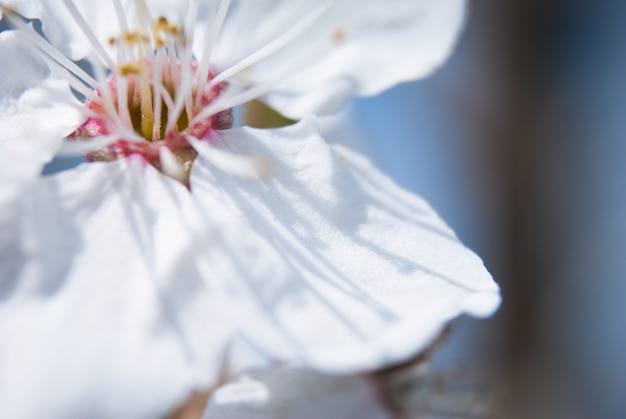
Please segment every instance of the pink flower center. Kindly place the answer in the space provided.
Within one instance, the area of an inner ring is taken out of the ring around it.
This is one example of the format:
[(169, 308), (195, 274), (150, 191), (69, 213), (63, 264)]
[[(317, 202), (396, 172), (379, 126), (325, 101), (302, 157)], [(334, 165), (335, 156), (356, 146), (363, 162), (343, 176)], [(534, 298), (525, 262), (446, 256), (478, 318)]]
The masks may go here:
[(197, 64), (188, 50), (178, 27), (171, 25), (163, 18), (159, 18), (153, 26), (150, 38), (140, 33), (128, 33), (110, 40), (110, 44), (118, 47), (125, 57), (134, 57), (114, 69), (106, 84), (102, 86), (86, 101), (87, 117), (84, 123), (67, 138), (76, 141), (107, 139), (106, 145), (87, 154), (88, 161), (109, 161), (121, 158), (139, 157), (156, 168), (188, 185), (189, 171), (197, 154), (187, 138), (210, 140), (213, 131), (231, 128), (233, 119), (231, 108), (213, 113), (202, 112), (217, 99), (226, 87), (226, 82), (211, 83), (215, 75), (209, 70), (203, 80)]

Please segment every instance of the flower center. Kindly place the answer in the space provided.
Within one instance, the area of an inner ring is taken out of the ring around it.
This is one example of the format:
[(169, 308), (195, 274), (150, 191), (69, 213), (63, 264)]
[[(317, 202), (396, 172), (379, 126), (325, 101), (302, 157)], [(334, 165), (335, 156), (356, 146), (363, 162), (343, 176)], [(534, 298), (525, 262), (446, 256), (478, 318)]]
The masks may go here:
[(110, 69), (111, 73), (106, 82), (86, 101), (87, 117), (84, 123), (67, 138), (78, 141), (106, 138), (106, 145), (87, 154), (88, 161), (107, 161), (134, 156), (138, 156), (166, 174), (188, 185), (191, 166), (197, 155), (188, 138), (209, 139), (213, 130), (230, 128), (232, 124), (232, 110), (228, 109), (213, 113), (201, 112), (217, 100), (226, 86), (226, 82), (212, 83), (214, 75), (208, 69), (201, 71), (193, 56), (180, 27), (171, 24), (162, 16), (152, 26), (149, 34), (137, 32), (128, 32), (109, 40), (109, 44), (116, 49), (118, 62), (124, 63)]

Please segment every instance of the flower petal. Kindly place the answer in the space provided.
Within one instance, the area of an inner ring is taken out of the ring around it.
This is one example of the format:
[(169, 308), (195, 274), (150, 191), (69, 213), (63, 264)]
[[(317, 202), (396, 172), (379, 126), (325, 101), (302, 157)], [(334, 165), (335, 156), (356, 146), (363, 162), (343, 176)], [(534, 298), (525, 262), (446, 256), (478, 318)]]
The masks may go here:
[[(275, 88), (266, 98), (268, 103), (289, 117), (300, 118), (311, 113), (327, 113), (336, 111), (339, 105), (351, 95), (374, 95), (399, 82), (422, 78), (434, 71), (450, 54), (464, 20), (465, 0), (373, 0), (365, 2), (356, 0), (338, 0), (327, 2), (304, 0), (234, 0), (214, 54), (215, 65), (221, 69), (226, 68), (278, 38), (316, 13), (321, 13), (318, 18), (283, 48), (239, 74), (232, 80), (245, 85), (275, 83)], [(326, 95), (325, 101), (320, 95), (320, 90)]]
[[(235, 129), (221, 132), (211, 145), (230, 152), (267, 159), (271, 175), (265, 180), (236, 177), (214, 165), (202, 156), (210, 152), (205, 144), (198, 148), (200, 155), (192, 168), (191, 183), (194, 197), (204, 209), (224, 208), (246, 226), (258, 247), (262, 244), (284, 265), (265, 278), (243, 264), (240, 280), (228, 285), (238, 288), (239, 309), (249, 308), (252, 312), (244, 322), (242, 336), (247, 345), (271, 360), (282, 361), (300, 359), (317, 368), (333, 372), (373, 369), (406, 359), (423, 349), (451, 319), (463, 313), (481, 317), (493, 314), (500, 302), (499, 290), (479, 258), (461, 244), (454, 234), (422, 199), (400, 188), (379, 172), (363, 157), (342, 147), (328, 145), (318, 134), (312, 118), (293, 126), (277, 130)], [(235, 359), (247, 352), (235, 352)]]
[(194, 261), (199, 251), (196, 239), (207, 234), (199, 220), (189, 193), (183, 186), (139, 161), (86, 164), (34, 184), (15, 205), (19, 210), (13, 220), (0, 217), (2, 231), (11, 237), (10, 246), (0, 249), (0, 395), (0, 417), (160, 417), (184, 399), (194, 388), (210, 386), (220, 370), (231, 328), (215, 294), (208, 292)]
[(0, 130), (0, 152), (10, 149), (25, 156), (29, 155), (42, 165), (50, 160), (62, 143), (62, 138), (72, 132), (81, 122), (81, 113), (78, 108), (79, 103), (71, 92), (68, 83), (55, 77), (41, 60), (33, 54), (33, 47), (27, 47), (20, 31), (5, 31), (0, 34), (0, 56), (12, 58), (0, 61)]
[(4, 149), (0, 149), (0, 217), (4, 216), (2, 209), (7, 205), (18, 198), (23, 189), (28, 183), (36, 181), (41, 169), (41, 163), (34, 159), (32, 155), (22, 153), (17, 150), (8, 148)]

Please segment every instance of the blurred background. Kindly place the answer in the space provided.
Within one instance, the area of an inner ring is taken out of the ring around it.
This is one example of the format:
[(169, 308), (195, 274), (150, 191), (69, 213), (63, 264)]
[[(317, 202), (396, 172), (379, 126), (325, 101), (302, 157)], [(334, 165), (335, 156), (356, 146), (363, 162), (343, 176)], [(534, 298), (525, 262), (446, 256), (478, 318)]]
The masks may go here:
[(520, 2), (471, 2), (467, 27), (451, 60), (432, 77), (424, 81), (402, 85), (375, 98), (354, 100), (347, 113), (348, 124), (365, 143), (357, 143), (380, 167), (402, 185), (424, 196), (453, 228), (463, 242), (479, 254), (502, 288), (503, 304), (496, 316), (488, 321), (463, 320), (456, 324), (450, 341), (443, 350), (454, 365), (490, 374), (498, 397), (493, 416), (500, 418), (626, 418), (626, 173), (626, 1), (528, 0)]

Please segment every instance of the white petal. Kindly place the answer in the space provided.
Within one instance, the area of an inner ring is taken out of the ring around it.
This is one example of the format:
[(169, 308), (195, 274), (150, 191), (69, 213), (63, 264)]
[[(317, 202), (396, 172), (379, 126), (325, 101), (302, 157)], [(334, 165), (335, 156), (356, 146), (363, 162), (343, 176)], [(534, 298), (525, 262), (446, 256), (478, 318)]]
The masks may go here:
[[(276, 81), (276, 88), (267, 98), (268, 102), (286, 115), (295, 118), (302, 117), (314, 112), (323, 113), (333, 112), (350, 95), (374, 95), (399, 82), (422, 78), (434, 71), (449, 56), (464, 20), (465, 0), (373, 0), (364, 2), (356, 0), (332, 0), (330, 9), (305, 31), (286, 46), (233, 79), (247, 85)], [(277, 38), (322, 8), (327, 3), (307, 0), (234, 0), (214, 56), (217, 67), (223, 70)], [(324, 91), (325, 99), (320, 96), (320, 91)]]
[(46, 65), (33, 54), (33, 47), (27, 47), (20, 31), (5, 31), (0, 34), (0, 57), (11, 57), (0, 61), (0, 133), (0, 152), (9, 149), (28, 155), (42, 164), (50, 160), (62, 142), (62, 138), (72, 132), (81, 122), (81, 114), (78, 107), (79, 103), (71, 92), (68, 83), (53, 76)]
[[(401, 189), (380, 173), (364, 158), (344, 148), (329, 145), (318, 136), (314, 120), (310, 119), (294, 126), (278, 130), (235, 129), (222, 132), (214, 143), (215, 147), (252, 157), (264, 156), (271, 164), (270, 178), (262, 181), (240, 178), (213, 166), (202, 157), (207, 151), (199, 147), (200, 156), (192, 168), (191, 181), (193, 195), (207, 211), (220, 209), (239, 219), (248, 232), (248, 240), (252, 237), (257, 248), (264, 244), (268, 254), (284, 265), (267, 278), (257, 274), (253, 266), (241, 265), (241, 279), (230, 286), (239, 288), (237, 307), (252, 310), (243, 327), (242, 341), (268, 358), (280, 361), (299, 359), (324, 370), (339, 372), (376, 368), (408, 358), (425, 347), (449, 320), (464, 313), (480, 317), (492, 314), (500, 303), (499, 290), (479, 258), (461, 244), (454, 234), (422, 199)], [(236, 363), (246, 350), (233, 354)]]
[[(41, 168), (41, 163), (31, 156), (12, 149), (0, 150), (0, 228), (2, 232), (0, 235), (0, 258), (2, 261), (12, 259), (15, 249), (15, 244), (18, 239), (19, 233), (15, 227), (15, 221), (20, 217), (20, 209), (17, 203), (18, 198), (24, 193), (28, 193), (29, 187), (32, 183), (37, 181)], [(2, 284), (5, 279), (4, 276), (0, 276), (0, 290), (2, 289)], [(5, 269), (0, 265), (0, 274), (4, 275)], [(2, 299), (0, 291), (0, 300)]]
[(4, 215), (2, 211), (3, 207), (18, 198), (28, 183), (36, 181), (41, 169), (41, 163), (35, 159), (29, 154), (25, 154), (13, 149), (8, 148), (6, 149), (0, 149), (0, 218)]
[(141, 162), (89, 163), (34, 184), (16, 205), (20, 208), (12, 221), (0, 217), (2, 232), (13, 238), (0, 254), (0, 319), (0, 417), (160, 417), (187, 397), (193, 388), (210, 386), (220, 370), (231, 328), (218, 299), (207, 290), (194, 261), (200, 251), (197, 239), (210, 233), (200, 224), (188, 191), (181, 185)]
[(283, 417), (293, 419), (311, 419), (322, 418), (345, 419), (355, 418), (364, 419), (380, 419), (392, 417), (379, 404), (372, 384), (362, 377), (354, 376), (328, 376), (310, 370), (290, 369), (275, 369), (264, 371), (254, 371), (218, 389), (211, 400), (202, 419), (234, 419), (238, 418), (259, 419)]

